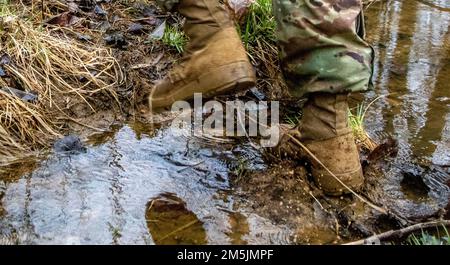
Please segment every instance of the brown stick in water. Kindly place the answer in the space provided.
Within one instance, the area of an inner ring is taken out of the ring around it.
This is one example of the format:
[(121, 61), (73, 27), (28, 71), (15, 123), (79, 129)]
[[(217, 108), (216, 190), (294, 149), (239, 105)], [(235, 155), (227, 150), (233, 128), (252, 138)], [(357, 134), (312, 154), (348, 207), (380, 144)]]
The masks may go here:
[(379, 242), (395, 237), (402, 237), (410, 234), (420, 229), (424, 229), (434, 227), (441, 226), (439, 225), (446, 226), (450, 226), (450, 220), (444, 220), (440, 221), (433, 221), (425, 223), (420, 223), (410, 226), (397, 230), (392, 230), (379, 234), (374, 235), (365, 239), (360, 240), (352, 242), (343, 245), (364, 245), (369, 243), (378, 241)]

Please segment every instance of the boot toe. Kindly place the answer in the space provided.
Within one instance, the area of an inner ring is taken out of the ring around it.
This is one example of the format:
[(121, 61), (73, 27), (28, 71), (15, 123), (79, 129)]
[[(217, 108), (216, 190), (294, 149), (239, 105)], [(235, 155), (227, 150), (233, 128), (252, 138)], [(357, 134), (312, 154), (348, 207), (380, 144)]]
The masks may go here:
[[(364, 182), (363, 172), (361, 166), (353, 171), (339, 174), (334, 173), (335, 177), (333, 176), (327, 171), (323, 169), (313, 168), (312, 170), (312, 174), (317, 185), (326, 195), (335, 196), (339, 196), (351, 193), (350, 189), (355, 192), (359, 190), (362, 186)], [(341, 182), (337, 181), (338, 178)], [(345, 184), (345, 186), (341, 184)]]
[[(357, 148), (352, 133), (339, 136), (322, 141), (313, 142), (305, 145), (317, 159), (311, 158), (312, 170), (312, 174), (315, 181), (319, 188), (323, 190), (325, 194), (329, 195), (338, 196), (343, 194), (347, 194), (360, 189), (364, 182), (364, 178)], [(329, 171), (333, 173), (332, 175)]]

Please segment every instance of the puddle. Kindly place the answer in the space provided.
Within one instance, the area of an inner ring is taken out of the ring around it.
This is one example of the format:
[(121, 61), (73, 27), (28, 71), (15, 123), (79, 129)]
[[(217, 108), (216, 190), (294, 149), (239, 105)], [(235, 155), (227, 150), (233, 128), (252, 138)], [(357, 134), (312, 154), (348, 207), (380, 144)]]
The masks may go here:
[[(186, 137), (175, 137), (171, 128), (153, 132), (134, 131), (140, 126), (125, 125), (114, 132), (95, 137), (100, 143), (93, 144), (84, 152), (76, 154), (52, 154), (33, 171), (20, 177), (2, 177), (2, 182), (5, 187), (0, 192), (2, 200), (0, 206), (0, 234), (14, 242), (48, 244), (128, 244), (179, 243), (194, 244), (198, 243), (227, 244), (238, 242), (259, 243), (288, 243), (277, 241), (278, 234), (289, 233), (285, 227), (272, 225), (271, 221), (252, 214), (243, 209), (234, 209), (235, 199), (231, 193), (228, 174), (227, 158), (234, 158), (232, 146), (203, 146), (200, 141)], [(186, 225), (190, 226), (170, 236), (171, 229), (176, 230)], [(240, 224), (244, 224), (248, 228), (243, 229)]]
[[(250, 157), (252, 168), (265, 169), (258, 154), (245, 145), (236, 146), (225, 144), (207, 145), (199, 139), (175, 136), (172, 128), (152, 130), (144, 124), (134, 123), (115, 127), (109, 132), (89, 137), (87, 151), (73, 154), (51, 154), (43, 161), (19, 163), (0, 177), (0, 243), (69, 244), (256, 244), (336, 243), (336, 236), (333, 231), (334, 220), (315, 203), (311, 208), (284, 202), (289, 208), (282, 209), (283, 198), (278, 198), (281, 192), (272, 191), (282, 212), (303, 214), (302, 225), (295, 229), (283, 223), (281, 215), (263, 216), (243, 202), (254, 200), (233, 189), (229, 174), (241, 156)], [(450, 188), (444, 184), (449, 180), (450, 152), (450, 44), (449, 35), (450, 17), (448, 0), (427, 0), (401, 1), (391, 0), (372, 4), (366, 13), (368, 26), (369, 41), (374, 44), (376, 55), (374, 81), (377, 89), (364, 95), (367, 103), (382, 95), (386, 95), (373, 103), (366, 117), (366, 128), (375, 139), (380, 140), (390, 135), (399, 140), (399, 154), (384, 171), (377, 183), (383, 202), (405, 216), (432, 214), (447, 205)], [(299, 201), (295, 194), (288, 198), (293, 202)], [(297, 186), (294, 178), (291, 186)]]

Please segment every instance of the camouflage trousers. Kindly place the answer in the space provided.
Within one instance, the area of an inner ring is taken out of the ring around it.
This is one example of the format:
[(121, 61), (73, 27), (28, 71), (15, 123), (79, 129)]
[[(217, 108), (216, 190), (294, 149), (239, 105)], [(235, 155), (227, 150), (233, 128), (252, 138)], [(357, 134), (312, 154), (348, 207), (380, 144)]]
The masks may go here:
[[(300, 97), (308, 93), (319, 92), (326, 92), (335, 93), (365, 91), (372, 87), (371, 83), (373, 60), (373, 50), (364, 39), (364, 27), (361, 0), (273, 0), (273, 11), (277, 25), (276, 34), (281, 51), (281, 67), (285, 80), (293, 95)], [(180, 0), (155, 0), (164, 10), (171, 10)]]
[(301, 96), (307, 93), (316, 92), (329, 92), (334, 93), (363, 91), (371, 88), (371, 83), (373, 56), (373, 49), (363, 40), (364, 31), (361, 0), (273, 0), (273, 9), (277, 25), (276, 33), (281, 51), (282, 67), (286, 82), (294, 95)]

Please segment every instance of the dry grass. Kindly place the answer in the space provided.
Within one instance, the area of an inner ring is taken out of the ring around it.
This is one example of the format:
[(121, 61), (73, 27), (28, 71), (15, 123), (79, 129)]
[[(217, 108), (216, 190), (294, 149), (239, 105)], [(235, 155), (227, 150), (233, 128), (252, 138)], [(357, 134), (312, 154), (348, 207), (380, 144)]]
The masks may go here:
[(0, 165), (28, 153), (35, 148), (47, 145), (51, 139), (59, 134), (62, 119), (75, 120), (72, 116), (71, 107), (77, 104), (84, 104), (94, 112), (97, 102), (106, 100), (117, 101), (116, 89), (123, 79), (123, 74), (117, 62), (112, 55), (109, 49), (87, 44), (78, 43), (64, 34), (64, 29), (59, 27), (43, 26), (15, 17), (9, 16), (1, 18), (0, 33), (2, 40), (0, 44), (0, 56), (4, 55), (10, 57), (10, 63), (1, 65), (8, 72), (8, 78), (0, 78), (0, 88), (12, 87), (27, 92), (32, 92), (38, 95), (38, 101), (32, 103), (24, 101), (18, 97), (4, 91), (0, 91)]
[(367, 8), (372, 4), (381, 0), (364, 0), (362, 1), (364, 6)]
[(5, 158), (16, 157), (18, 152), (28, 153), (32, 150), (31, 146), (41, 145), (45, 145), (45, 139), (49, 136), (57, 136), (58, 134), (52, 127), (46, 117), (42, 115), (36, 106), (28, 104), (5, 92), (0, 90), (0, 154), (1, 158), (0, 163), (4, 162)]

